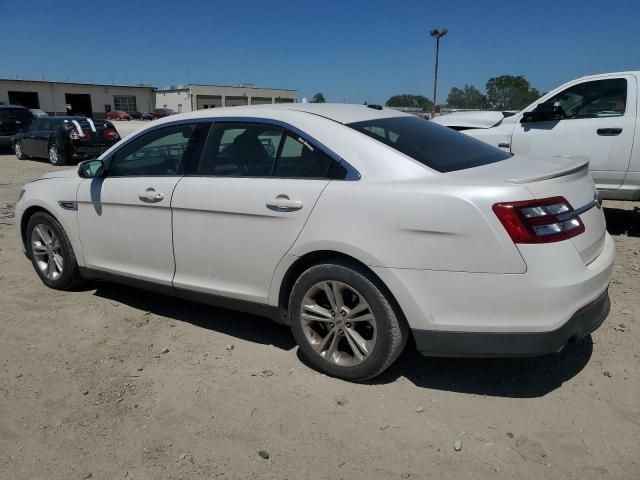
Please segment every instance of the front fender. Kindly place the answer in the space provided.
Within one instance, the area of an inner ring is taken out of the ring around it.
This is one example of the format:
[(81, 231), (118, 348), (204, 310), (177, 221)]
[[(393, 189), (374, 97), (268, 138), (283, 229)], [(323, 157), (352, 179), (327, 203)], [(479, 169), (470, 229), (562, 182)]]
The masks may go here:
[(62, 226), (73, 248), (78, 264), (84, 267), (84, 260), (79, 235), (77, 209), (69, 209), (69, 204), (65, 204), (67, 208), (63, 208), (59, 202), (76, 202), (76, 194), (80, 179), (74, 180), (59, 178), (53, 178), (44, 180), (39, 180), (24, 186), (25, 193), (16, 205), (15, 214), (16, 225), (24, 248), (25, 244), (24, 229), (32, 213), (44, 210), (55, 218)]

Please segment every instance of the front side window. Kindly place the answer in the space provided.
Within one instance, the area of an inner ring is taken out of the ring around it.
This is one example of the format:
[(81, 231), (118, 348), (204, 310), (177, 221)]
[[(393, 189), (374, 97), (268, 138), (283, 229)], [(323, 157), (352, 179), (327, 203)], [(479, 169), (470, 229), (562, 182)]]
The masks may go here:
[(428, 167), (443, 173), (490, 164), (510, 158), (510, 154), (471, 137), (434, 123), (417, 117), (409, 116), (404, 116), (369, 120), (346, 125), (391, 147)]
[(151, 131), (130, 142), (116, 152), (112, 158), (108, 171), (108, 176), (172, 176), (180, 174), (190, 155), (194, 150), (197, 144), (199, 124), (195, 123), (171, 126)]
[(555, 95), (544, 103), (550, 104), (560, 103), (566, 119), (613, 117), (624, 115), (626, 110), (627, 92), (627, 81), (623, 78), (598, 80), (580, 83), (572, 86)]

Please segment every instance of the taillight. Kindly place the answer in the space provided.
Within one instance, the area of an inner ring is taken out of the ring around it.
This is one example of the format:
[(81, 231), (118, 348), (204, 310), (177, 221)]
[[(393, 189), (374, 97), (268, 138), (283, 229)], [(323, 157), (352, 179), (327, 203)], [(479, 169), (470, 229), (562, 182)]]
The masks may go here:
[(82, 130), (79, 134), (77, 129), (73, 129), (69, 131), (69, 136), (71, 140), (77, 140), (82, 139), (87, 140), (85, 139), (90, 139), (91, 135), (91, 131), (86, 130)]
[(103, 133), (104, 137), (111, 139), (117, 139), (120, 137), (119, 136), (116, 130), (112, 128), (107, 128), (103, 130)]
[(514, 243), (550, 243), (568, 239), (577, 236), (585, 231), (585, 226), (568, 201), (562, 196), (543, 199), (501, 203), (493, 204), (493, 210), (507, 231)]

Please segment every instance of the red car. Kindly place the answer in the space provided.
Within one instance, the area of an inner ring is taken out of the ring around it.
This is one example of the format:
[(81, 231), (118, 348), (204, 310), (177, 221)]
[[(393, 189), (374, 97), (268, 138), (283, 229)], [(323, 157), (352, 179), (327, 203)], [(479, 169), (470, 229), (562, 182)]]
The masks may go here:
[(106, 119), (111, 120), (124, 120), (128, 121), (132, 119), (132, 117), (127, 113), (123, 111), (118, 110), (114, 110), (106, 113)]

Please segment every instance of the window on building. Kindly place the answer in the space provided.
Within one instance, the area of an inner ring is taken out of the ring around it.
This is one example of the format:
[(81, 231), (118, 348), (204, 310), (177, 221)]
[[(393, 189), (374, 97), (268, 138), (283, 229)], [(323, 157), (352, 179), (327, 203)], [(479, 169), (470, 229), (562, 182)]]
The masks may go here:
[(117, 110), (124, 111), (128, 113), (132, 113), (137, 111), (136, 98), (135, 96), (118, 96), (114, 95), (114, 109)]

